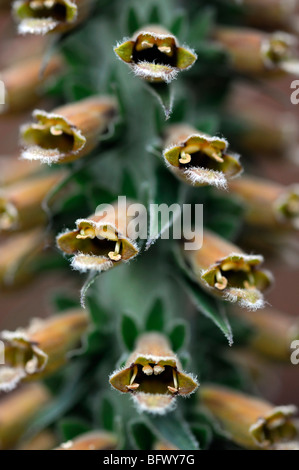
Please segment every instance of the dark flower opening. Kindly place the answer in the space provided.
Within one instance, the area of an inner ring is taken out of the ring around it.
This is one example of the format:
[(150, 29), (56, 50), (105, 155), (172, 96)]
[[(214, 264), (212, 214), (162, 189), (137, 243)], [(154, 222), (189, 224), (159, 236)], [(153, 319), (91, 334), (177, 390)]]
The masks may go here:
[(132, 365), (132, 370), (130, 382), (127, 386), (128, 390), (133, 392), (136, 391), (151, 394), (168, 394), (172, 395), (178, 393), (178, 386), (177, 371), (174, 367), (167, 365), (163, 366), (153, 363), (149, 363), (144, 366), (140, 364), (136, 364)]
[(177, 56), (175, 48), (172, 48), (165, 45), (164, 49), (170, 52), (167, 53), (163, 52), (163, 46), (158, 46), (155, 44), (146, 43), (143, 49), (139, 50), (138, 51), (135, 45), (133, 52), (133, 61), (137, 64), (140, 62), (147, 62), (155, 64), (164, 65), (172, 67), (175, 67), (176, 65)]
[[(186, 154), (183, 150), (180, 155), (179, 162), (179, 167), (182, 169), (199, 168), (203, 168), (215, 171), (223, 171), (222, 163), (223, 165), (223, 160), (220, 156), (218, 162), (212, 157), (208, 156), (207, 154), (202, 151), (197, 151), (193, 153)], [(186, 155), (190, 155), (190, 159), (188, 156)], [(186, 161), (186, 163), (183, 162)]]
[(33, 125), (31, 130), (30, 137), (26, 138), (26, 143), (36, 145), (46, 150), (53, 149), (58, 149), (62, 153), (68, 153), (74, 150), (75, 139), (73, 134), (64, 131), (57, 126), (53, 126), (49, 127), (43, 126), (38, 127), (38, 125)]
[(32, 0), (27, 3), (26, 8), (24, 5), (22, 12), (24, 16), (28, 18), (45, 19), (53, 19), (59, 22), (63, 22), (67, 21), (67, 13), (68, 11), (64, 1), (62, 0)]

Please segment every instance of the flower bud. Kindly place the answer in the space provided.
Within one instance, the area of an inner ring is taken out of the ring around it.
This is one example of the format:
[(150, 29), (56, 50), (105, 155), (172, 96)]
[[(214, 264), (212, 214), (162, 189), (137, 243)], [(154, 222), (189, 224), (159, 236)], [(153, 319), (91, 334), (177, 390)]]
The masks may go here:
[(227, 178), (231, 178), (240, 174), (242, 169), (237, 156), (227, 152), (228, 144), (226, 140), (221, 138), (208, 136), (187, 125), (180, 124), (178, 125), (172, 125), (167, 128), (164, 143), (165, 149), (163, 153), (165, 163), (178, 178), (191, 185), (198, 186), (211, 185), (222, 188), (227, 188)]
[(116, 55), (123, 61), (129, 65), (135, 75), (151, 82), (164, 82), (169, 83), (176, 78), (179, 72), (188, 69), (193, 65), (197, 58), (194, 51), (185, 47), (180, 47), (176, 37), (159, 25), (148, 25), (136, 32), (130, 40), (124, 40), (114, 48)]
[(251, 327), (252, 331), (248, 341), (251, 348), (270, 359), (280, 361), (289, 362), (292, 351), (291, 349), (291, 345), (294, 340), (299, 340), (299, 323), (297, 319), (271, 308), (265, 308), (264, 310), (256, 312), (251, 312), (241, 311), (237, 309), (233, 309), (233, 314), (241, 318), (247, 324)]
[(36, 173), (40, 170), (40, 163), (36, 161), (29, 162), (24, 160), (20, 160), (17, 155), (4, 156), (0, 155), (0, 188), (11, 184), (23, 179)]
[(78, 436), (72, 440), (64, 443), (59, 446), (54, 450), (112, 450), (116, 449), (117, 445), (117, 438), (114, 434), (103, 431), (91, 431)]
[(288, 187), (282, 185), (271, 181), (250, 177), (244, 177), (237, 181), (230, 182), (230, 191), (238, 196), (245, 205), (246, 209), (246, 221), (251, 225), (260, 226), (270, 228), (299, 229), (299, 185), (295, 184)]
[(79, 309), (69, 311), (63, 314), (54, 316), (44, 320), (40, 319), (34, 319), (27, 329), (19, 329), (13, 332), (4, 330), (0, 334), (0, 339), (4, 342), (5, 350), (5, 365), (0, 367), (0, 390), (9, 391), (13, 389), (21, 382), (27, 380), (35, 380), (50, 374), (55, 371), (66, 363), (68, 355), (77, 345), (88, 326), (88, 317), (84, 310)]
[(252, 29), (240, 28), (225, 27), (219, 28), (215, 31), (214, 37), (228, 54), (230, 58), (231, 65), (237, 72), (248, 75), (269, 77), (282, 74), (283, 72), (298, 73), (298, 55), (296, 51), (297, 43), (296, 37), (283, 32), (268, 33)]
[(56, 54), (49, 61), (43, 71), (41, 70), (42, 64), (42, 57), (40, 56), (25, 59), (19, 62), (14, 63), (0, 72), (0, 80), (4, 83), (5, 89), (5, 104), (0, 106), (0, 113), (17, 112), (25, 110), (37, 103), (41, 96), (40, 89), (51, 79), (57, 76), (62, 71), (64, 64), (62, 58)]
[(65, 174), (63, 170), (58, 172), (51, 172), (41, 176), (38, 175), (16, 183), (0, 190), (0, 233), (2, 233), (29, 228), (45, 223), (46, 219), (46, 214), (42, 207), (42, 203), (48, 192), (64, 178)]
[(0, 449), (4, 450), (12, 448), (17, 442), (25, 431), (35, 415), (44, 406), (50, 402), (50, 395), (47, 389), (40, 383), (35, 383), (31, 384), (28, 384), (13, 392), (7, 395), (1, 395), (0, 400), (0, 420), (1, 424), (0, 429)]
[(79, 101), (56, 109), (49, 113), (45, 111), (37, 110), (33, 111), (33, 116), (37, 122), (23, 125), (21, 129), (21, 138), (24, 145), (24, 149), (22, 153), (22, 158), (30, 160), (38, 160), (43, 163), (63, 163), (73, 161), (85, 156), (93, 150), (98, 144), (100, 135), (105, 132), (115, 117), (117, 112), (117, 106), (116, 102), (112, 97), (104, 96), (96, 96)]
[(13, 12), (15, 19), (18, 24), (18, 30), (20, 34), (46, 34), (52, 32), (64, 32), (74, 28), (88, 17), (94, 0), (15, 0), (13, 3)]
[(296, 429), (291, 419), (298, 409), (293, 405), (276, 407), (265, 401), (227, 388), (214, 385), (201, 386), (200, 393), (200, 398), (201, 402), (219, 421), (230, 439), (237, 444), (248, 449), (260, 449), (269, 450), (273, 444), (282, 444), (291, 440), (296, 436)]
[(74, 255), (72, 261), (72, 267), (82, 272), (91, 270), (100, 272), (105, 271), (123, 262), (127, 262), (134, 258), (139, 252), (138, 246), (128, 235), (128, 226), (133, 217), (128, 215), (128, 203), (117, 202), (111, 205), (99, 212), (86, 219), (78, 219), (76, 222), (76, 229), (73, 231), (67, 231), (57, 236), (57, 245), (63, 252), (70, 255)]
[(30, 279), (34, 271), (34, 264), (41, 255), (45, 242), (44, 231), (42, 228), (33, 230), (12, 235), (0, 242), (0, 288), (2, 289), (18, 285)]
[(190, 266), (197, 282), (211, 294), (215, 296), (231, 302), (237, 302), (240, 306), (255, 310), (263, 307), (264, 303), (262, 292), (269, 287), (272, 281), (272, 277), (270, 273), (259, 268), (263, 261), (263, 257), (259, 255), (247, 255), (239, 248), (215, 234), (205, 229), (203, 236), (203, 243), (201, 248), (197, 250), (184, 250), (184, 256), (187, 262)]
[(121, 392), (126, 393), (131, 393), (134, 401), (140, 410), (161, 414), (165, 413), (173, 408), (177, 396), (187, 396), (194, 392), (199, 385), (195, 377), (184, 372), (177, 357), (172, 351), (166, 337), (158, 333), (147, 333), (140, 336), (137, 342), (134, 352), (129, 356), (123, 369), (113, 372), (109, 379), (112, 386)]

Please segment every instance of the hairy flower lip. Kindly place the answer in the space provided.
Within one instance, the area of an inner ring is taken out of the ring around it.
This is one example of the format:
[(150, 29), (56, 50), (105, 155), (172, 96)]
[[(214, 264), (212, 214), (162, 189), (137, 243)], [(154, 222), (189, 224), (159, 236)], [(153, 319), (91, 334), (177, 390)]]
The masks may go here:
[(16, 0), (13, 4), (13, 14), (15, 19), (18, 24), (18, 30), (20, 34), (45, 34), (55, 32), (63, 32), (74, 27), (75, 25), (84, 20), (90, 11), (91, 1), (89, 0), (77, 0), (76, 2), (71, 0)]
[[(117, 204), (106, 211), (105, 208), (102, 212), (85, 219), (78, 219), (76, 222), (76, 230), (64, 232), (56, 237), (58, 248), (67, 254), (74, 255), (72, 262), (72, 267), (83, 272), (90, 270), (101, 272), (109, 269), (123, 262), (128, 262), (138, 255), (139, 249), (135, 241), (131, 239), (127, 235), (127, 227), (130, 217), (124, 217), (127, 213), (127, 206), (121, 204), (118, 208)], [(114, 206), (117, 211), (114, 214)]]
[(135, 75), (152, 82), (164, 82), (169, 83), (176, 78), (180, 71), (189, 69), (197, 59), (195, 52), (187, 47), (180, 47), (178, 43), (177, 38), (159, 25), (148, 25), (135, 33), (131, 39), (124, 38), (121, 42), (117, 44), (114, 50), (118, 58), (130, 65)]
[(171, 143), (163, 150), (163, 155), (165, 163), (176, 175), (179, 178), (186, 182), (195, 186), (210, 185), (226, 189), (227, 185), (227, 178), (232, 178), (238, 176), (242, 171), (242, 167), (239, 162), (239, 155), (227, 153), (228, 143), (225, 138), (213, 137), (195, 130), (191, 126), (177, 125), (173, 125), (168, 127), (168, 138), (166, 138), (166, 144)]
[(184, 251), (184, 255), (187, 262), (191, 267), (195, 281), (198, 282), (213, 295), (234, 303), (237, 302), (240, 306), (255, 310), (264, 307), (264, 301), (262, 292), (270, 286), (273, 280), (271, 273), (266, 270), (259, 269), (264, 257), (258, 255), (248, 255), (244, 253), (237, 247), (209, 231), (205, 229), (204, 234), (202, 247), (198, 250)]
[(274, 209), (278, 220), (281, 224), (288, 223), (295, 229), (299, 231), (299, 184), (295, 184), (286, 188), (285, 192), (278, 197), (274, 204)]
[(58, 447), (53, 450), (114, 450), (117, 446), (117, 437), (113, 434), (109, 432), (105, 431), (98, 431), (94, 430), (80, 435), (69, 441), (63, 443)]
[(94, 96), (57, 108), (52, 112), (48, 112), (40, 110), (35, 110), (32, 117), (36, 119), (36, 122), (23, 125), (21, 128), (21, 139), (24, 148), (22, 152), (22, 158), (29, 160), (37, 160), (49, 164), (70, 162), (87, 155), (90, 152), (98, 145), (100, 135), (106, 131), (110, 123), (114, 121), (116, 117), (118, 108), (117, 102), (112, 96)]
[(173, 408), (176, 396), (187, 396), (194, 392), (198, 386), (197, 379), (191, 375), (183, 371), (177, 356), (171, 351), (167, 338), (161, 334), (157, 333), (146, 333), (140, 337), (136, 346), (136, 350), (130, 355), (125, 364), (124, 368), (113, 372), (109, 378), (110, 384), (119, 391), (123, 393), (131, 393), (136, 404), (143, 410), (150, 412), (163, 414)]
[(74, 348), (87, 328), (88, 324), (86, 313), (81, 310), (73, 310), (66, 313), (43, 320), (39, 319), (34, 319), (26, 329), (19, 329), (13, 332), (4, 330), (0, 333), (0, 337), (5, 345), (5, 365), (0, 367), (0, 391), (12, 391), (21, 381), (39, 378), (43, 375), (48, 374), (62, 366), (66, 361), (69, 351)]
[(203, 404), (220, 422), (225, 432), (227, 432), (229, 438), (243, 447), (250, 449), (271, 449), (272, 445), (283, 443), (294, 439), (297, 433), (296, 427), (292, 420), (293, 416), (297, 413), (297, 407), (293, 405), (283, 406), (275, 406), (263, 400), (256, 397), (252, 397), (241, 392), (218, 385), (206, 384), (201, 387), (199, 394)]

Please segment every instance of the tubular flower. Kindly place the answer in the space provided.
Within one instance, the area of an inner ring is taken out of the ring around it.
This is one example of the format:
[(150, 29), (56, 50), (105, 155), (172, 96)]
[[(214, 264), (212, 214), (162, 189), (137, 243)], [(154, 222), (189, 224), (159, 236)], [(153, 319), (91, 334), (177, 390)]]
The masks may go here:
[(280, 361), (289, 362), (292, 350), (291, 349), (291, 345), (294, 340), (299, 340), (299, 322), (294, 318), (271, 308), (266, 308), (262, 311), (256, 312), (241, 312), (237, 309), (233, 309), (233, 313), (238, 316), (248, 324), (252, 328), (252, 332), (249, 338), (249, 346), (259, 353), (271, 359)]
[(0, 420), (1, 424), (0, 429), (0, 449), (4, 450), (12, 448), (17, 442), (23, 434), (37, 412), (41, 410), (43, 406), (47, 405), (51, 399), (49, 392), (42, 384), (35, 383), (33, 384), (27, 384), (19, 389), (8, 395), (3, 395), (0, 399)]
[(296, 14), (297, 0), (233, 0), (244, 6), (244, 10), (246, 22), (252, 26), (264, 28), (265, 27), (273, 29), (293, 30), (297, 29), (295, 22), (298, 18)]
[(29, 160), (38, 160), (47, 164), (69, 162), (85, 156), (93, 150), (98, 144), (100, 135), (105, 132), (116, 116), (117, 110), (117, 106), (116, 102), (112, 97), (104, 96), (96, 96), (79, 101), (56, 109), (49, 113), (45, 111), (37, 110), (33, 111), (33, 116), (37, 122), (24, 125), (21, 129), (21, 138), (24, 145), (24, 149), (22, 153), (22, 158)]
[(226, 140), (218, 137), (212, 137), (197, 131), (190, 126), (178, 124), (167, 127), (164, 143), (165, 149), (163, 153), (164, 159), (166, 164), (176, 176), (188, 184), (196, 186), (213, 185), (217, 187), (226, 188), (227, 184), (227, 178), (231, 178), (240, 174), (242, 169), (237, 156), (227, 152), (228, 144)]
[(224, 430), (232, 441), (239, 445), (249, 449), (259, 449), (270, 450), (272, 445), (287, 443), (294, 439), (297, 432), (295, 426), (292, 421), (292, 418), (297, 411), (296, 407), (292, 405), (275, 407), (271, 404), (260, 399), (243, 394), (227, 388), (214, 385), (201, 386), (200, 393), (200, 398), (201, 402), (220, 422)]
[(80, 309), (68, 311), (64, 314), (54, 316), (44, 320), (38, 319), (33, 320), (27, 329), (19, 329), (13, 332), (4, 330), (0, 334), (0, 339), (4, 342), (5, 350), (5, 365), (0, 367), (0, 391), (8, 391), (12, 390), (22, 381), (40, 378), (53, 372), (64, 365), (67, 361), (67, 356), (79, 343), (88, 326), (88, 318), (85, 312)]
[(280, 74), (285, 72), (298, 74), (298, 55), (296, 51), (297, 44), (297, 40), (295, 36), (282, 32), (268, 33), (252, 29), (240, 28), (230, 28), (218, 28), (215, 32), (214, 37), (229, 55), (232, 66), (235, 70), (241, 73), (257, 76), (268, 76)]
[(20, 284), (32, 276), (34, 269), (34, 263), (41, 256), (45, 241), (44, 233), (44, 229), (37, 229), (12, 235), (8, 238), (1, 240), (0, 249), (0, 288), (6, 288)]
[(215, 234), (209, 231), (205, 230), (203, 234), (203, 243), (201, 248), (197, 250), (185, 250), (184, 255), (187, 262), (190, 266), (196, 280), (201, 285), (211, 294), (215, 296), (231, 302), (237, 302), (240, 306), (255, 310), (263, 307), (264, 303), (262, 292), (272, 283), (272, 275), (267, 271), (261, 269), (260, 266), (263, 261), (263, 257), (259, 255), (248, 255), (234, 245)]
[(51, 172), (42, 176), (36, 176), (23, 180), (0, 190), (0, 233), (2, 233), (29, 228), (45, 223), (46, 219), (46, 214), (42, 207), (42, 203), (48, 192), (64, 178), (65, 172)]
[(109, 269), (124, 262), (128, 262), (138, 254), (139, 250), (137, 244), (128, 235), (128, 227), (129, 223), (132, 218), (128, 216), (128, 205), (121, 203), (115, 203), (102, 211), (85, 219), (78, 219), (76, 222), (76, 229), (73, 231), (67, 231), (57, 236), (57, 245), (66, 254), (74, 255), (72, 262), (72, 267), (82, 272), (92, 270), (101, 272)]
[(169, 83), (176, 78), (179, 72), (188, 69), (193, 65), (197, 58), (194, 51), (185, 47), (180, 47), (177, 38), (164, 28), (158, 25), (148, 25), (137, 31), (130, 40), (124, 40), (113, 49), (119, 58), (130, 66), (135, 75), (151, 82), (164, 82)]
[(70, 441), (65, 442), (54, 450), (112, 450), (116, 449), (117, 445), (117, 439), (114, 434), (102, 431), (93, 431), (82, 434)]
[(55, 435), (52, 431), (48, 430), (44, 430), (42, 431), (32, 438), (21, 443), (16, 448), (16, 450), (30, 450), (28, 451), (37, 450), (51, 450), (57, 443), (57, 439)]
[(74, 28), (85, 20), (89, 14), (94, 0), (16, 0), (13, 4), (13, 12), (15, 19), (18, 24), (18, 30), (20, 34), (46, 34), (52, 32), (64, 32)]
[(172, 409), (174, 405), (177, 396), (187, 396), (194, 392), (198, 387), (198, 383), (195, 377), (184, 372), (178, 359), (171, 349), (166, 337), (158, 333), (148, 333), (141, 336), (138, 340), (135, 350), (129, 357), (123, 369), (113, 372), (109, 379), (112, 386), (121, 392), (126, 393), (130, 393), (138, 407), (142, 410), (154, 413), (163, 414)]
[(49, 61), (43, 71), (41, 70), (42, 66), (42, 56), (28, 58), (13, 64), (0, 72), (0, 78), (5, 86), (5, 104), (0, 106), (0, 113), (8, 113), (26, 110), (36, 103), (41, 97), (41, 88), (51, 79), (58, 76), (62, 72), (64, 65), (63, 59), (59, 56), (55, 54)]
[(241, 149), (256, 153), (261, 152), (270, 156), (285, 155), (291, 159), (295, 159), (297, 148), (298, 123), (294, 115), (287, 111), (277, 100), (267, 95), (257, 88), (243, 83), (238, 82), (232, 88), (227, 98), (224, 112), (236, 118), (241, 125), (240, 129), (236, 132), (236, 142)]
[(288, 187), (266, 180), (248, 177), (244, 177), (239, 181), (231, 182), (230, 190), (242, 200), (247, 208), (246, 219), (249, 224), (271, 228), (299, 229), (299, 185), (295, 184)]
[(20, 160), (17, 155), (6, 155), (4, 156), (0, 155), (0, 188), (11, 184), (23, 179), (36, 173), (40, 170), (40, 163), (36, 161), (30, 162), (24, 160)]

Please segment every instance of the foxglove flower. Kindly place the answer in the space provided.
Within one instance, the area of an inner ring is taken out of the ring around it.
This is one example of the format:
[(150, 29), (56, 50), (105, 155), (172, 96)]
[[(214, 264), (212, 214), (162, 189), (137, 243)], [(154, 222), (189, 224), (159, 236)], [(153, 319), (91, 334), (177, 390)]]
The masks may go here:
[(10, 394), (1, 396), (0, 403), (0, 420), (1, 424), (0, 429), (0, 450), (12, 449), (18, 441), (31, 423), (33, 419), (39, 411), (51, 401), (51, 396), (45, 386), (40, 383), (33, 383), (31, 384), (27, 384)]
[(214, 37), (217, 41), (229, 55), (231, 65), (236, 71), (247, 75), (272, 77), (273, 76), (283, 74), (284, 72), (298, 74), (299, 66), (297, 49), (298, 43), (296, 37), (287, 33), (282, 32), (268, 33), (252, 29), (225, 27), (215, 29)]
[(125, 39), (114, 48), (116, 55), (123, 61), (129, 65), (135, 75), (151, 82), (164, 82), (169, 83), (176, 78), (179, 72), (188, 69), (193, 65), (197, 58), (194, 51), (186, 47), (180, 47), (177, 38), (162, 27), (158, 25), (148, 25), (135, 33), (131, 39)]
[(269, 228), (295, 229), (299, 230), (299, 185), (295, 184), (288, 187), (274, 182), (252, 177), (244, 177), (239, 181), (231, 182), (230, 187), (231, 192), (237, 195), (245, 205), (247, 210), (245, 216), (247, 221), (250, 225), (261, 226)]
[(298, 31), (298, 24), (296, 24), (296, 19), (298, 22), (297, 9), (297, 4), (296, 0), (234, 0), (236, 3), (241, 4), (247, 24), (264, 29), (265, 28), (273, 29)]
[(205, 230), (203, 234), (203, 243), (201, 248), (196, 250), (184, 250), (184, 256), (192, 271), (195, 280), (211, 294), (215, 296), (231, 302), (237, 302), (240, 306), (255, 310), (264, 307), (264, 301), (262, 292), (272, 284), (272, 277), (269, 272), (260, 268), (263, 261), (263, 257), (259, 255), (248, 255), (234, 245), (215, 234), (209, 231)]
[(158, 333), (148, 333), (141, 336), (138, 340), (135, 350), (129, 357), (123, 369), (113, 372), (109, 379), (112, 386), (123, 393), (130, 393), (139, 409), (154, 413), (163, 414), (172, 409), (175, 404), (175, 400), (177, 396), (187, 396), (194, 392), (198, 387), (198, 383), (195, 377), (184, 372), (177, 357), (172, 351), (166, 337)]
[(270, 450), (272, 445), (283, 444), (293, 440), (296, 436), (297, 432), (294, 424), (291, 419), (297, 413), (297, 408), (292, 405), (275, 407), (271, 404), (263, 400), (243, 394), (227, 388), (214, 385), (206, 385), (201, 387), (200, 392), (201, 403), (219, 420), (228, 438), (237, 444), (248, 449), (259, 449)]
[(26, 380), (38, 379), (55, 371), (67, 362), (67, 356), (78, 344), (82, 336), (86, 331), (88, 326), (88, 318), (86, 314), (83, 310), (78, 309), (69, 311), (63, 314), (54, 316), (47, 319), (36, 319), (32, 321), (28, 328), (14, 331), (7, 331), (5, 330), (0, 333), (0, 339), (4, 342), (5, 348), (5, 365), (0, 366), (0, 391), (10, 391), (17, 387), (18, 384)]
[(233, 309), (233, 314), (239, 317), (250, 327), (251, 331), (248, 341), (249, 347), (258, 353), (270, 359), (289, 363), (292, 351), (290, 346), (294, 340), (299, 340), (299, 322), (293, 317), (269, 307), (261, 311), (253, 312), (241, 311), (237, 308)]
[(37, 175), (28, 179), (22, 180), (4, 188), (0, 189), (0, 232), (4, 233), (12, 231), (21, 230), (34, 227), (34, 226), (46, 223), (46, 214), (42, 207), (42, 203), (48, 192), (58, 184), (66, 176), (64, 171), (57, 172), (51, 172), (44, 175)]
[(66, 254), (73, 255), (72, 264), (73, 268), (82, 272), (93, 271), (105, 271), (124, 262), (128, 262), (132, 259), (139, 253), (139, 249), (135, 241), (128, 237), (128, 226), (132, 218), (128, 216), (128, 207), (127, 203), (115, 203), (102, 211), (91, 216), (85, 219), (78, 219), (76, 222), (76, 229), (72, 231), (67, 231), (57, 236), (57, 245)]
[(228, 144), (225, 139), (217, 137), (213, 137), (197, 131), (190, 126), (180, 124), (167, 127), (164, 143), (165, 148), (163, 152), (165, 163), (176, 176), (188, 184), (196, 186), (210, 185), (218, 187), (223, 189), (227, 187), (227, 179), (234, 177), (240, 174), (242, 169), (237, 156), (227, 151)]
[(21, 137), (24, 147), (22, 154), (22, 158), (29, 160), (38, 160), (43, 163), (63, 163), (72, 161), (87, 155), (98, 145), (99, 139), (102, 133), (104, 133), (115, 118), (117, 113), (117, 105), (115, 101), (112, 97), (102, 96), (98, 96), (89, 98), (70, 104), (58, 108), (49, 113), (41, 110), (34, 110), (33, 115), (36, 122), (23, 125), (21, 129)]
[(36, 161), (28, 162), (30, 161), (20, 160), (17, 155), (0, 155), (0, 188), (11, 184), (37, 173), (40, 169), (40, 163)]
[(15, 0), (13, 3), (13, 13), (18, 26), (18, 30), (20, 34), (46, 34), (52, 32), (64, 32), (74, 28), (88, 17), (94, 0)]
[(0, 80), (4, 83), (5, 89), (5, 104), (0, 104), (0, 114), (16, 112), (25, 110), (36, 104), (41, 98), (41, 88), (52, 79), (56, 78), (63, 71), (64, 65), (64, 60), (58, 55), (51, 57), (43, 71), (41, 71), (42, 65), (42, 56), (34, 56), (15, 63), (0, 71)]

